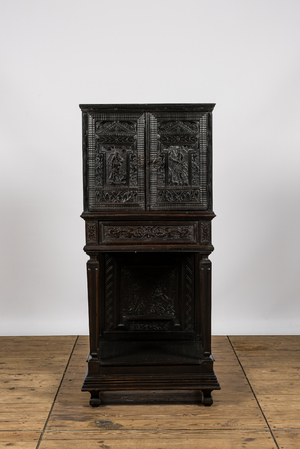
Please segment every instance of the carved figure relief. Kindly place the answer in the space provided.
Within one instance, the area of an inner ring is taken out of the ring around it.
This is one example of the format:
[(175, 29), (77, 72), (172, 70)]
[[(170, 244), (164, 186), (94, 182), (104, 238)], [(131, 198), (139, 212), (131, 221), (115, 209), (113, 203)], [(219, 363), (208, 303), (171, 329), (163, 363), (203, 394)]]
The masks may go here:
[(148, 267), (146, 272), (144, 267), (131, 269), (127, 267), (123, 267), (121, 273), (121, 280), (122, 300), (123, 306), (121, 312), (124, 317), (133, 316), (159, 316), (170, 317), (175, 315), (175, 308), (174, 301), (176, 294), (176, 270), (172, 267)]
[(204, 202), (207, 197), (206, 190), (206, 173), (203, 169), (205, 161), (205, 157), (204, 152), (206, 148), (204, 143), (206, 138), (206, 120), (201, 117), (197, 120), (181, 119), (164, 121), (157, 118), (153, 117), (152, 122), (153, 131), (152, 132), (152, 160), (156, 161), (155, 166), (151, 168), (153, 177), (156, 177), (156, 183), (152, 182), (151, 193), (152, 209), (159, 209), (165, 207), (172, 209), (178, 207), (183, 208), (187, 208), (194, 204), (196, 208), (205, 208)]
[(185, 186), (189, 185), (188, 160), (188, 150), (186, 147), (172, 146), (168, 148), (168, 186)]
[(132, 121), (127, 113), (123, 115), (124, 119), (118, 114), (111, 113), (106, 116), (100, 114), (90, 121), (89, 129), (92, 129), (89, 142), (91, 141), (88, 179), (91, 210), (112, 209), (118, 206), (140, 209), (145, 209), (146, 183), (150, 183), (150, 209), (168, 209), (185, 208), (203, 209), (207, 208), (207, 163), (206, 158), (207, 134), (207, 118), (204, 114), (196, 119), (171, 116), (167, 120), (157, 117), (153, 114), (149, 114), (150, 146), (150, 180), (145, 180), (145, 125), (148, 114), (136, 115)]
[[(102, 207), (110, 208), (119, 205), (127, 204), (131, 207), (139, 207), (139, 198), (143, 198), (143, 193), (138, 196), (139, 186), (139, 177), (138, 168), (139, 152), (143, 151), (144, 139), (141, 140), (141, 129), (143, 132), (143, 120), (138, 130), (138, 121), (123, 120), (113, 119), (114, 114), (107, 114), (110, 119), (100, 120), (96, 119), (92, 122), (91, 141), (94, 145), (94, 150), (90, 149), (89, 174), (88, 180), (89, 184), (89, 192), (90, 200), (96, 210)], [(144, 181), (142, 173), (140, 183)]]
[[(126, 184), (126, 167), (124, 163), (125, 162), (125, 158), (121, 156), (122, 150), (115, 147), (113, 147), (107, 159), (108, 184), (115, 185), (122, 185)], [(123, 148), (123, 153), (125, 150)]]
[[(170, 258), (162, 261), (157, 265), (152, 257), (151, 261), (137, 259), (135, 264), (127, 263), (126, 258), (120, 258), (106, 254), (105, 259), (105, 330), (114, 330), (121, 324), (123, 331), (141, 331), (154, 330), (159, 331), (174, 330), (174, 324), (178, 325), (177, 331), (187, 330), (191, 332), (194, 328), (194, 278), (193, 257), (187, 254), (185, 261), (177, 261)], [(185, 288), (179, 290), (178, 279), (184, 279)], [(117, 306), (115, 300), (117, 294)]]

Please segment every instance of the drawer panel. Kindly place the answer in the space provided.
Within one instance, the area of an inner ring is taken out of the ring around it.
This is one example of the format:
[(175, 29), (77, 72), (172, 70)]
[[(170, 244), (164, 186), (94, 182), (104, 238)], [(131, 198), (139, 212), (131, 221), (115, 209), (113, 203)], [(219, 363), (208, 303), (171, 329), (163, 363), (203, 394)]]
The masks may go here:
[(107, 244), (116, 244), (121, 243), (130, 244), (165, 243), (169, 244), (184, 243), (196, 243), (198, 234), (198, 222), (172, 222), (171, 224), (159, 222), (148, 222), (144, 224), (132, 222), (117, 223), (100, 223), (101, 229), (102, 243)]

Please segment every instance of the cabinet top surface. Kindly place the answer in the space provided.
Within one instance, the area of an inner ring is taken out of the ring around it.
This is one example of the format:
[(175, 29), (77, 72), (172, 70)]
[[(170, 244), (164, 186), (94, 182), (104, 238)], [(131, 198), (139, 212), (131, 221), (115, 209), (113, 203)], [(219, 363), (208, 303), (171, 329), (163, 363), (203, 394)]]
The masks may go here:
[(135, 111), (133, 110), (144, 111), (201, 111), (210, 112), (214, 109), (215, 103), (186, 103), (176, 104), (171, 103), (167, 104), (79, 104), (80, 109), (84, 112), (99, 110), (109, 110), (113, 111), (128, 110)]

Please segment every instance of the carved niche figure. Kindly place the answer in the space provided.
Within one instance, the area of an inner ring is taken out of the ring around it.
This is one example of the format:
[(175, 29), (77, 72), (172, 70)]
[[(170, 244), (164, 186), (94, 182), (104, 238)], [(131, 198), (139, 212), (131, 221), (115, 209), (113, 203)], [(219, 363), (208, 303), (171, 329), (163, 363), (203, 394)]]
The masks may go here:
[(112, 152), (112, 153), (108, 159), (108, 169), (109, 167), (108, 174), (109, 172), (108, 180), (109, 180), (111, 184), (116, 185), (125, 184), (126, 182), (126, 172), (124, 169), (124, 163), (125, 159), (122, 157), (117, 149), (114, 148)]
[(169, 148), (169, 159), (168, 157), (169, 165), (169, 185), (174, 186), (184, 186), (189, 185), (188, 172), (188, 158), (187, 151), (184, 147), (174, 146)]

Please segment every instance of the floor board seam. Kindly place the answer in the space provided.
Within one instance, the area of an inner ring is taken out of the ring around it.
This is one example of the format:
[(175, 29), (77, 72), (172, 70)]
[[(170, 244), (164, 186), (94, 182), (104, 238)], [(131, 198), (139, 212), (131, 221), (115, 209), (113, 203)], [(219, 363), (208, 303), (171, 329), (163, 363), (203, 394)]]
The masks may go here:
[(277, 448), (278, 449), (280, 449), (275, 437), (270, 426), (266, 417), (258, 400), (250, 382), (247, 376), (243, 366), (239, 358), (231, 341), (229, 336), (227, 336), (229, 342), (241, 368), (246, 379), (253, 395), (261, 412), (264, 419), (271, 435)]
[(67, 370), (69, 365), (77, 343), (79, 336), (78, 334), (77, 336), (72, 349), (68, 360), (66, 364), (65, 369), (61, 378), (61, 380), (56, 393), (51, 407), (49, 413), (37, 444), (36, 449), (39, 449), (41, 443), (48, 424), (53, 409), (59, 392), (63, 381)]
[[(48, 433), (63, 433), (61, 432), (67, 433), (71, 432), (72, 433), (76, 432), (81, 433), (96, 433), (94, 432), (103, 433), (107, 433), (111, 432), (115, 433), (128, 432), (181, 432), (183, 431), (192, 433), (197, 432), (209, 431), (210, 432), (220, 432), (253, 431), (269, 433), (269, 429), (255, 428), (242, 428), (238, 427), (236, 428), (197, 428), (193, 429), (187, 428), (169, 428), (164, 429), (156, 428), (151, 428), (147, 429), (143, 428), (129, 429), (101, 429), (95, 428), (95, 429), (65, 430), (54, 430), (50, 429), (45, 432)], [(278, 430), (299, 430), (297, 429), (275, 429)]]

